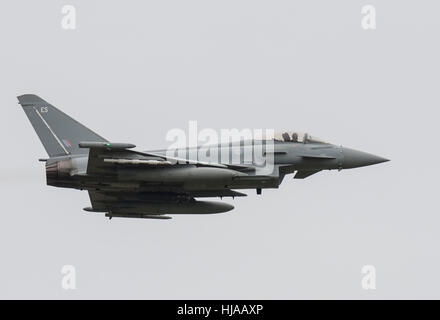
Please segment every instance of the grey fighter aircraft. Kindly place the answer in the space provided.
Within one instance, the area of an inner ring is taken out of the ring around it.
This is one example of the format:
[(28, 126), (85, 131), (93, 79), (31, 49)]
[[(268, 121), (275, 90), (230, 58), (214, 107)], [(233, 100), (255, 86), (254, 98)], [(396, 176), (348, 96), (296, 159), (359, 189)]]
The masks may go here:
[[(169, 219), (171, 214), (207, 214), (227, 212), (235, 208), (228, 203), (196, 200), (196, 198), (215, 197), (241, 197), (247, 195), (235, 190), (240, 189), (255, 189), (258, 195), (265, 188), (278, 188), (286, 175), (295, 173), (294, 179), (303, 179), (324, 170), (356, 168), (381, 163), (389, 160), (378, 156), (328, 143), (309, 135), (296, 132), (284, 131), (268, 137), (211, 146), (206, 152), (215, 152), (218, 156), (217, 161), (202, 161), (198, 159), (199, 147), (194, 158), (192, 148), (176, 149), (170, 156), (170, 150), (142, 151), (134, 151), (134, 144), (110, 142), (81, 124), (36, 95), (27, 94), (17, 97), (50, 158), (40, 160), (46, 162), (46, 172), (47, 184), (51, 186), (87, 190), (91, 201), (91, 206), (83, 209), (86, 211), (104, 213), (106, 217), (148, 218), (153, 219)], [(244, 150), (248, 147), (260, 147), (266, 160), (262, 167), (254, 157), (245, 159)], [(237, 155), (235, 162), (231, 161), (233, 153)], [(269, 172), (267, 159), (271, 158), (271, 164)]]

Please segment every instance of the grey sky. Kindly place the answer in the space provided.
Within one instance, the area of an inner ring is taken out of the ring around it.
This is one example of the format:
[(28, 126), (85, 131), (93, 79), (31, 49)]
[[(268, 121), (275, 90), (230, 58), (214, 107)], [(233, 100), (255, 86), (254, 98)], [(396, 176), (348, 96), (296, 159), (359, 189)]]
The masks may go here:
[[(439, 58), (440, 4), (435, 1), (228, 1), (71, 1), (12, 1), (0, 3), (0, 104), (4, 113), (0, 120), (1, 149), (0, 166), (1, 221), (0, 226), (0, 298), (248, 298), (439, 298), (440, 278), (438, 180)], [(36, 160), (46, 154), (15, 97), (24, 93), (36, 93), (111, 141), (136, 143), (141, 150), (166, 146), (165, 135), (170, 128), (187, 128), (188, 121), (197, 120), (200, 128), (286, 128), (307, 132), (335, 143), (390, 158), (391, 162), (375, 166), (339, 172), (325, 172), (297, 182), (288, 177), (279, 190), (264, 190), (262, 198), (249, 191), (246, 199), (229, 200), (237, 209), (224, 215), (175, 217), (172, 221), (109, 219), (80, 210), (89, 205), (87, 193), (46, 187), (43, 165)], [(361, 28), (361, 7), (367, 3), (377, 6), (377, 31), (366, 31)], [(77, 291), (66, 291), (61, 288), (61, 266), (72, 263), (77, 269)], [(367, 263), (377, 267), (377, 291), (361, 290), (361, 267)], [(61, 7), (69, 3), (77, 8), (77, 31), (61, 29)]]

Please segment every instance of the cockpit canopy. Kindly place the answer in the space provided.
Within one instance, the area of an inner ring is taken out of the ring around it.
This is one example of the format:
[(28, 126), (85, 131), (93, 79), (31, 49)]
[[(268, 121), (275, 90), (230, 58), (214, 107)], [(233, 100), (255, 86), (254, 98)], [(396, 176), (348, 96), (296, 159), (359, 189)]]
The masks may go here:
[(284, 142), (305, 143), (316, 143), (327, 144), (329, 143), (325, 141), (316, 137), (310, 135), (310, 134), (298, 132), (290, 131), (279, 131), (281, 132), (276, 132), (273, 137), (269, 138), (272, 139), (276, 141)]

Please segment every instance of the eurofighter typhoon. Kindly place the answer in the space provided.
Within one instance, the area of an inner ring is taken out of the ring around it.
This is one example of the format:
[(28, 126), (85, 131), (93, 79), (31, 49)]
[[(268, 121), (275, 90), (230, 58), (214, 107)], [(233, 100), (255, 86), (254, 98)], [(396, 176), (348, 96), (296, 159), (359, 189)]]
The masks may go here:
[[(227, 212), (233, 209), (232, 205), (219, 201), (203, 201), (199, 198), (218, 197), (242, 197), (247, 195), (235, 190), (240, 189), (255, 189), (258, 195), (264, 188), (278, 188), (286, 175), (295, 173), (294, 179), (304, 179), (323, 170), (337, 170), (361, 167), (385, 162), (387, 159), (367, 153), (331, 144), (308, 134), (286, 131), (245, 141), (215, 144), (208, 147), (182, 148), (173, 150), (135, 151), (133, 144), (111, 142), (92, 131), (36, 95), (27, 94), (17, 97), (49, 156), (47, 159), (39, 159), (46, 163), (46, 179), (49, 186), (87, 190), (91, 201), (91, 206), (83, 209), (90, 212), (104, 213), (106, 217), (146, 218), (153, 219), (170, 219), (172, 214), (210, 214)], [(215, 161), (202, 161), (199, 156), (200, 152), (215, 155)], [(257, 159), (255, 150), (260, 150), (262, 157)], [(232, 155), (238, 155), (235, 162), (231, 160)], [(251, 157), (245, 156), (252, 148)]]

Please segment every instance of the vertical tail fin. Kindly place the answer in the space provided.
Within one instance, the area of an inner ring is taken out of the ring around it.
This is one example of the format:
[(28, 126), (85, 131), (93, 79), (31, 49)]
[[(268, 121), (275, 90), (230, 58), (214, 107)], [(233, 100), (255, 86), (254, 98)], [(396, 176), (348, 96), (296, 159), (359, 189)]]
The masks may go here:
[(86, 154), (89, 150), (79, 148), (80, 141), (87, 141), (106, 142), (107, 140), (92, 131), (45, 101), (36, 95), (26, 94), (17, 97), (38, 136), (47, 152), (50, 157), (73, 154)]

